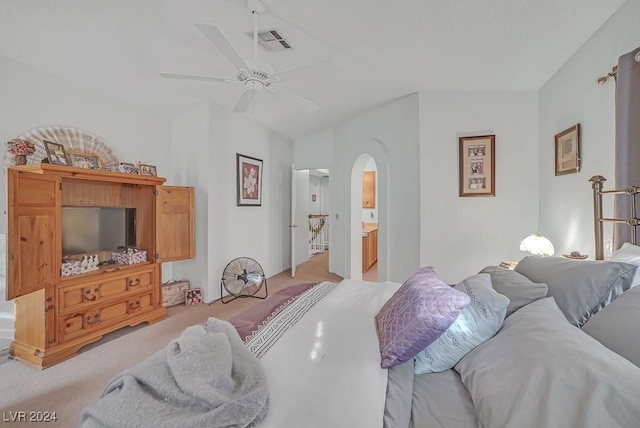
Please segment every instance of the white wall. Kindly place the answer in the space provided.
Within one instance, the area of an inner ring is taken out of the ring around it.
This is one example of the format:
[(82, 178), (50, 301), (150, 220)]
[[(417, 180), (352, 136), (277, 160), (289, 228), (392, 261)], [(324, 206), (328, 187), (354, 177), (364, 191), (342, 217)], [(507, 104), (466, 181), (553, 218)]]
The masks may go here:
[[(308, 197), (309, 205), (309, 214), (326, 214), (322, 211), (321, 207), (329, 207), (326, 202), (322, 198), (325, 193), (328, 189), (329, 179), (325, 177), (322, 177), (314, 175), (309, 175), (309, 193)], [(312, 199), (313, 194), (316, 196), (316, 200), (314, 202)]]
[[(236, 257), (250, 257), (259, 262), (267, 276), (272, 276), (290, 267), (290, 244), (289, 231), (292, 146), (290, 141), (258, 125), (241, 115), (230, 113), (214, 103), (209, 103), (182, 114), (174, 120), (174, 140), (176, 155), (173, 159), (174, 176), (179, 184), (196, 186), (196, 231), (197, 255), (195, 260), (175, 262), (173, 268), (175, 279), (186, 278), (192, 279), (192, 287), (202, 287), (205, 301), (220, 298), (220, 280), (225, 265)], [(238, 153), (263, 160), (262, 206), (237, 206), (236, 167), (236, 157)]]
[[(0, 105), (0, 141), (5, 142), (33, 128), (48, 125), (68, 126), (85, 130), (102, 137), (122, 161), (136, 162), (141, 161), (156, 165), (159, 175), (165, 176), (171, 172), (171, 121), (167, 118), (136, 107), (109, 96), (66, 81), (0, 56), (0, 91), (2, 98)], [(13, 338), (13, 302), (5, 302), (6, 290), (0, 286), (0, 339)], [(0, 198), (3, 208), (0, 218), (0, 233), (6, 234), (7, 221), (6, 214), (6, 169), (2, 167), (2, 174), (0, 178)]]
[[(350, 243), (360, 238), (361, 208), (350, 209), (350, 202), (359, 198), (357, 180), (351, 181), (351, 170), (361, 154), (373, 155), (378, 172), (379, 252), (379, 280), (389, 279), (401, 282), (420, 265), (433, 265), (447, 282), (457, 282), (489, 265), (496, 265), (505, 260), (519, 260), (524, 254), (519, 251), (519, 240), (538, 229), (537, 95), (533, 92), (519, 93), (435, 93), (415, 94), (396, 101), (344, 123), (333, 129), (333, 156), (331, 166), (332, 197), (330, 271), (346, 277), (350, 277), (350, 265), (361, 259), (361, 250)], [(458, 136), (496, 133), (496, 197), (458, 198)], [(319, 149), (332, 135), (331, 131), (324, 131), (294, 142), (295, 164), (309, 164), (319, 153)], [(357, 216), (357, 221), (349, 231), (349, 219), (344, 216)]]
[(361, 274), (361, 202), (352, 207), (352, 200), (361, 201), (361, 175), (357, 186), (352, 180), (352, 170), (358, 158), (365, 152), (375, 159), (378, 171), (378, 205), (379, 241), (378, 280), (402, 281), (419, 266), (420, 232), (420, 182), (418, 96), (414, 94), (392, 102), (339, 125), (334, 130), (333, 160), (330, 175), (332, 207), (330, 233), (331, 237), (330, 270), (344, 277), (350, 277), (352, 268)]
[[(595, 254), (593, 224), (592, 191), (588, 180), (594, 175), (602, 175), (608, 179), (604, 189), (615, 189), (614, 176), (615, 107), (615, 83), (612, 78), (604, 85), (597, 85), (597, 78), (606, 74), (616, 65), (620, 56), (640, 46), (639, 1), (627, 1), (600, 29), (539, 91), (540, 222), (541, 231), (554, 243), (557, 254), (579, 251), (593, 258)], [(580, 123), (582, 136), (582, 169), (579, 173), (555, 176), (554, 171), (555, 157), (553, 136), (576, 123)], [(611, 232), (604, 237), (608, 247), (606, 254), (611, 252)], [(605, 210), (611, 213), (610, 199), (605, 199)]]
[(296, 169), (320, 169), (325, 168), (331, 170), (334, 160), (334, 144), (335, 138), (333, 128), (314, 133), (296, 140), (293, 146), (293, 156)]
[[(455, 283), (489, 265), (496, 265), (505, 260), (519, 260), (524, 254), (519, 251), (520, 240), (538, 229), (537, 95), (533, 92), (465, 93), (444, 93), (420, 93), (420, 247), (420, 264), (433, 266), (446, 282)], [(496, 166), (495, 197), (459, 197), (458, 138), (462, 136), (496, 134)]]
[(216, 171), (218, 166), (212, 154), (213, 150), (213, 145), (209, 143), (211, 127), (210, 123), (211, 107), (209, 103), (203, 103), (173, 118), (172, 125), (172, 138), (175, 149), (172, 158), (172, 182), (178, 185), (194, 187), (195, 201), (195, 259), (171, 263), (173, 278), (164, 278), (165, 282), (170, 279), (180, 280), (189, 279), (191, 288), (201, 288), (203, 292), (203, 301), (207, 302), (211, 300), (212, 291), (208, 286), (216, 283), (210, 264), (208, 263), (214, 228), (209, 222), (209, 214), (215, 201), (219, 199), (216, 194), (217, 188), (210, 188), (210, 177), (211, 171)]

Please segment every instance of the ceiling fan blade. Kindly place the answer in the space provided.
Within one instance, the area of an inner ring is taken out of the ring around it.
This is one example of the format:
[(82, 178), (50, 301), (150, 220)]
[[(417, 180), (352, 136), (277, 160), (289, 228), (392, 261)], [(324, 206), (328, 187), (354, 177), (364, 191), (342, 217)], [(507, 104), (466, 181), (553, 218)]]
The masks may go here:
[(163, 72), (159, 72), (160, 75), (166, 78), (175, 79), (189, 80), (204, 81), (208, 81), (230, 83), (245, 83), (240, 81), (223, 78), (211, 76), (194, 75), (175, 73)]
[(195, 24), (198, 28), (221, 52), (236, 68), (240, 70), (249, 68), (245, 61), (240, 56), (234, 47), (224, 35), (218, 27), (210, 24), (200, 23)]
[(250, 105), (253, 100), (253, 98), (258, 91), (254, 89), (250, 88), (243, 92), (236, 104), (233, 110), (234, 113), (246, 113)]
[(314, 102), (303, 97), (283, 89), (281, 87), (275, 88), (271, 86), (267, 89), (270, 93), (277, 95), (298, 106), (304, 110), (310, 113), (314, 113), (321, 109), (320, 105)]
[(331, 60), (326, 60), (318, 62), (291, 68), (274, 73), (269, 80), (286, 81), (302, 78), (312, 77), (337, 71), (337, 68)]

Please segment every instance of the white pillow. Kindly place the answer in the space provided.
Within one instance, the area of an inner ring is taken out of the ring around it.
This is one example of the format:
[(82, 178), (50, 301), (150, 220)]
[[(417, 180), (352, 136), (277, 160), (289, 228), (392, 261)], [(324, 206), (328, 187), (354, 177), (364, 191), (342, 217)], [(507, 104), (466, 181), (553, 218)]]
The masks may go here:
[[(640, 246), (634, 245), (626, 241), (620, 248), (614, 252), (609, 261), (614, 261), (628, 263), (640, 266)], [(640, 284), (640, 267), (636, 272), (631, 287), (633, 287)]]
[(471, 302), (468, 306), (464, 308), (456, 320), (438, 339), (416, 355), (414, 369), (415, 374), (421, 374), (433, 372), (440, 372), (451, 368), (469, 352), (482, 343), (495, 335), (502, 326), (510, 300), (493, 289), (490, 275), (486, 273), (481, 273), (468, 278), (453, 287), (469, 295)]

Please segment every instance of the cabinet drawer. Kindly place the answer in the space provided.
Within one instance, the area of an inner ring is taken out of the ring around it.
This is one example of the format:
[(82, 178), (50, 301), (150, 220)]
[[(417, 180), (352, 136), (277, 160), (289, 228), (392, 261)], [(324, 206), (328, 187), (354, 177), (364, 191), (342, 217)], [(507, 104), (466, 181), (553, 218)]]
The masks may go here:
[(140, 272), (134, 275), (129, 276), (126, 278), (127, 290), (133, 292), (141, 291), (141, 290), (149, 288), (152, 284), (153, 280), (153, 271), (147, 271), (145, 272)]
[(152, 289), (153, 283), (153, 271), (149, 270), (126, 275), (110, 276), (99, 281), (77, 284), (63, 287), (59, 289), (60, 315), (80, 311), (93, 305), (99, 305), (108, 301), (126, 296), (146, 290)]
[(153, 293), (146, 293), (141, 295), (140, 295), (129, 298), (127, 302), (127, 314), (132, 315), (145, 312), (149, 310), (153, 309)]
[(126, 326), (126, 320), (137, 315), (153, 309), (153, 291), (133, 296), (123, 300), (93, 307), (65, 316), (59, 317), (59, 325), (61, 341), (69, 340), (81, 336), (94, 329), (106, 328), (115, 324), (120, 323)]
[(84, 335), (90, 330), (108, 326), (122, 320), (126, 319), (127, 315), (127, 301), (122, 301), (111, 304), (92, 308), (64, 317), (60, 317), (59, 324), (61, 341), (69, 340)]

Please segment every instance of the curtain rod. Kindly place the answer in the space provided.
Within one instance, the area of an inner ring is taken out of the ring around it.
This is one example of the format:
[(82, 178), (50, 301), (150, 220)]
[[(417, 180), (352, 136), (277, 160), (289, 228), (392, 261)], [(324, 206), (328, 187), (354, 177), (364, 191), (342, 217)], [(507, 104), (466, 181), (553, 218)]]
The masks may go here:
[(611, 72), (597, 79), (598, 84), (604, 84), (610, 77), (614, 77), (617, 73), (618, 66), (617, 65), (612, 68)]

